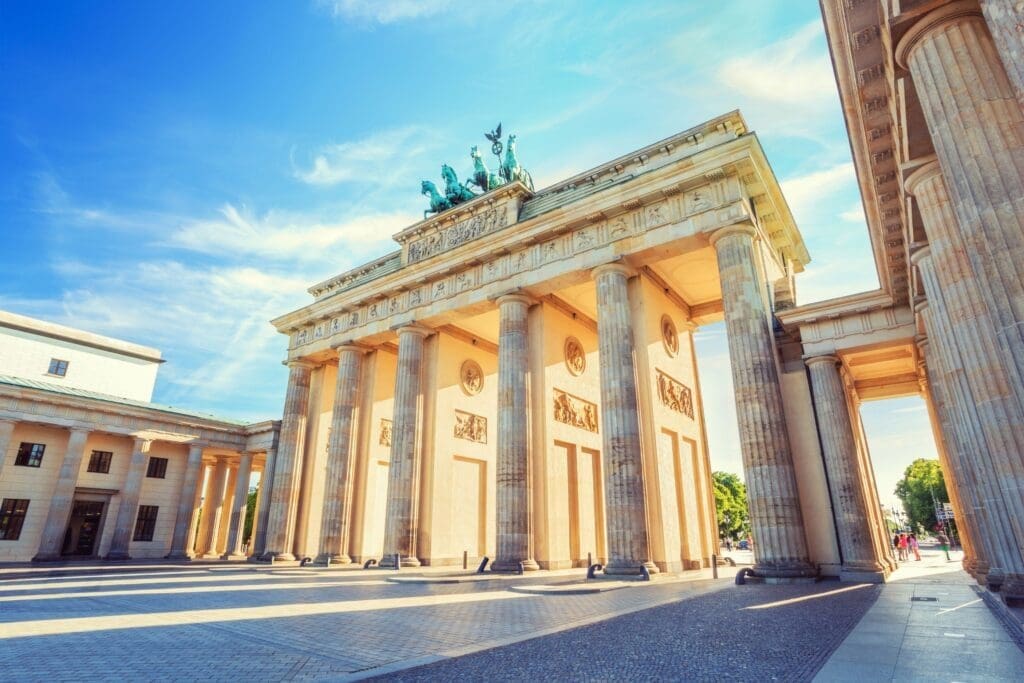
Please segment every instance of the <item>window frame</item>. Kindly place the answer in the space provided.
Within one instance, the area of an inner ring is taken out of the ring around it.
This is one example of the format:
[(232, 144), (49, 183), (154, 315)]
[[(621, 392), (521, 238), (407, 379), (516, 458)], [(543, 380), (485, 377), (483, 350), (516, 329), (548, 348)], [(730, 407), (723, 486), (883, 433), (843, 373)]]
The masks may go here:
[(166, 473), (169, 459), (157, 456), (150, 456), (148, 461), (146, 477), (151, 478), (166, 479)]
[(159, 510), (159, 506), (151, 505), (140, 505), (138, 509), (132, 540), (134, 542), (153, 542), (154, 538), (155, 526)]
[[(31, 442), (20, 442), (17, 454), (15, 460), (15, 466), (40, 468), (45, 454), (46, 444)], [(38, 446), (38, 453), (35, 451)], [(26, 446), (31, 447), (26, 450)]]
[[(0, 541), (20, 541), (20, 535), (31, 499), (2, 498), (0, 502)], [(13, 528), (13, 536), (11, 533)]]
[(112, 460), (113, 452), (109, 451), (96, 450), (92, 450), (87, 467), (87, 472), (103, 474), (109, 474)]
[(58, 377), (66, 377), (66, 376), (70, 361), (56, 358), (51, 358), (48, 370), (46, 375)]

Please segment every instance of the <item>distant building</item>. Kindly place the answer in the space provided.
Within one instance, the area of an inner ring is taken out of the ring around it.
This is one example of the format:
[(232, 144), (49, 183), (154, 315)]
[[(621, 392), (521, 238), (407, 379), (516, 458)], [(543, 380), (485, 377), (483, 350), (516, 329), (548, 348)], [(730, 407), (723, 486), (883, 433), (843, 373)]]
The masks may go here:
[(0, 374), (30, 380), (49, 382), (60, 386), (91, 391), (143, 401), (151, 401), (159, 365), (164, 362), (159, 350), (0, 310)]
[[(0, 311), (0, 561), (61, 560), (103, 557), (113, 559), (204, 556), (244, 559), (257, 541), (243, 547), (244, 512), (251, 476), (258, 472), (260, 494), (271, 479), (279, 422), (251, 424), (150, 403), (159, 365), (164, 362), (158, 350), (6, 312)], [(259, 536), (266, 524), (266, 497), (261, 495), (254, 533)]]

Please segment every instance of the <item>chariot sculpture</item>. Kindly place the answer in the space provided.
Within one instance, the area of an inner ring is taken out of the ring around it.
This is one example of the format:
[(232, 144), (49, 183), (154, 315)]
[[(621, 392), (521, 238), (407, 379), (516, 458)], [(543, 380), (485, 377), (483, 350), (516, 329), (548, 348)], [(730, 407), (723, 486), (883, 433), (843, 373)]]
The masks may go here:
[(517, 136), (510, 133), (504, 146), (501, 141), (502, 127), (500, 122), (494, 131), (484, 134), (491, 143), (491, 151), (497, 158), (498, 172), (494, 173), (489, 171), (477, 146), (471, 146), (470, 157), (473, 162), (473, 170), (469, 179), (464, 183), (459, 183), (455, 170), (447, 164), (443, 164), (441, 170), (444, 181), (443, 194), (434, 182), (427, 180), (421, 181), (421, 193), (429, 198), (429, 209), (424, 210), (424, 219), (430, 214), (437, 214), (479, 196), (471, 187), (475, 187), (481, 194), (517, 180), (533, 191), (533, 181), (528, 171), (519, 164), (517, 153)]

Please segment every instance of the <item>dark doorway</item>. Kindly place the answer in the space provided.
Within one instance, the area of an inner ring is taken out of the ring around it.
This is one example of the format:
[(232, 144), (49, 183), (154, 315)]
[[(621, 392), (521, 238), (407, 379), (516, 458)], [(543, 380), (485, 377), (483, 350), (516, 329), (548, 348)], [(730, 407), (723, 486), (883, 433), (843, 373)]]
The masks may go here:
[(85, 501), (75, 500), (70, 518), (61, 554), (65, 556), (94, 556), (101, 527), (104, 505), (103, 501)]

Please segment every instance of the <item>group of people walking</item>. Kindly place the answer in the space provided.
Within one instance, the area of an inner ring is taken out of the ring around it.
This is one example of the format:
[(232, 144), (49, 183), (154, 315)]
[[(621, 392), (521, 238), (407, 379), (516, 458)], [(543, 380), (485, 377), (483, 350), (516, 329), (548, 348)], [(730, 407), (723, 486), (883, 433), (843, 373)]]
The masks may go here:
[(908, 561), (910, 553), (913, 553), (915, 561), (920, 561), (921, 558), (918, 540), (915, 533), (898, 533), (893, 538), (893, 546), (897, 553), (898, 560), (903, 561)]

